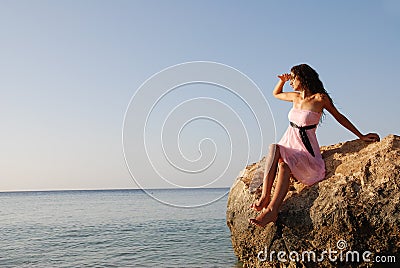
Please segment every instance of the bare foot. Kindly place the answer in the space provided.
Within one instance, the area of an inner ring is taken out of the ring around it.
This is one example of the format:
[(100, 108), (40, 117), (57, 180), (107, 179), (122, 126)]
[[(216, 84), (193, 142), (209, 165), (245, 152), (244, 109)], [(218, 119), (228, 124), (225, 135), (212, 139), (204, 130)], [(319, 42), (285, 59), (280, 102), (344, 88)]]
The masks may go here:
[(260, 211), (268, 205), (270, 201), (270, 198), (264, 197), (266, 198), (261, 197), (258, 201), (252, 204), (250, 208), (251, 208), (257, 211)]
[(266, 208), (261, 214), (254, 219), (254, 218), (249, 219), (249, 221), (250, 223), (261, 227), (265, 227), (268, 223), (277, 221), (276, 220), (278, 215), (278, 213), (273, 211), (269, 208)]

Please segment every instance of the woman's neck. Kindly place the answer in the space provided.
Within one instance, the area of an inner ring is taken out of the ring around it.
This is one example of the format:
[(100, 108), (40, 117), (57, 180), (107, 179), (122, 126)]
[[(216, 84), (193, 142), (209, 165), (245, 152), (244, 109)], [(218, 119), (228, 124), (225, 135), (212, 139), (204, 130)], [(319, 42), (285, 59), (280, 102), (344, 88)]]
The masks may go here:
[(301, 90), (300, 95), (303, 100), (307, 98), (308, 97), (312, 96), (313, 94), (307, 89), (303, 89), (305, 90)]

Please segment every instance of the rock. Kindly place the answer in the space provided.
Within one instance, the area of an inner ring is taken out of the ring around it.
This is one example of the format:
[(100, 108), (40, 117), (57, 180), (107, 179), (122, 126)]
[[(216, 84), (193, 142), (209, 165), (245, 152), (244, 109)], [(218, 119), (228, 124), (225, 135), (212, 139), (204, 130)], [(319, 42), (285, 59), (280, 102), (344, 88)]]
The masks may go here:
[[(249, 208), (260, 196), (261, 192), (258, 181), (263, 174), (264, 160), (246, 167), (236, 180), (230, 190), (227, 207), (227, 224), (231, 232), (232, 245), (235, 253), (245, 267), (368, 267), (375, 264), (363, 260), (363, 256), (371, 261), (385, 257), (386, 262), (384, 267), (400, 267), (400, 136), (389, 135), (380, 142), (372, 143), (356, 140), (320, 148), (326, 164), (326, 179), (308, 188), (292, 179), (289, 190), (281, 209), (276, 223), (270, 223), (264, 229), (247, 223), (249, 218), (254, 218), (258, 213)], [(395, 256), (396, 264), (390, 256)], [(279, 250), (281, 253), (279, 262), (278, 255)], [(315, 252), (315, 261), (312, 260)]]

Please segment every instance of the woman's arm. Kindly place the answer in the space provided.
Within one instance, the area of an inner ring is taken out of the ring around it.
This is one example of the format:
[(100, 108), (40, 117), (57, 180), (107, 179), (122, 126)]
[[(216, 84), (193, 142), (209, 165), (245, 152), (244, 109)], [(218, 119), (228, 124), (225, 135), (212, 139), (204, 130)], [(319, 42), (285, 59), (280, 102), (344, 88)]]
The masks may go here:
[(339, 112), (333, 104), (328, 97), (324, 96), (323, 100), (324, 106), (324, 107), (340, 124), (353, 133), (359, 138), (362, 140), (367, 141), (379, 141), (380, 139), (378, 134), (374, 133), (369, 133), (365, 135), (362, 134), (345, 116)]
[(298, 94), (294, 92), (283, 92), (282, 93), (284, 84), (290, 79), (290, 74), (283, 74), (278, 76), (279, 80), (275, 87), (273, 91), (273, 96), (276, 98), (281, 100), (293, 102), (294, 99)]

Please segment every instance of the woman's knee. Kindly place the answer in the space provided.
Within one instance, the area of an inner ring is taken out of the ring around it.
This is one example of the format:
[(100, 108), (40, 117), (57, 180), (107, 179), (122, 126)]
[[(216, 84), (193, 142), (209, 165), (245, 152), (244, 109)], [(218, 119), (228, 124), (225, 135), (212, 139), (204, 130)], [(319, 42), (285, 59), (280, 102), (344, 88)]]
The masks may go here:
[(278, 163), (280, 169), (284, 172), (290, 172), (290, 168), (289, 167), (286, 163), (282, 161), (283, 162), (279, 162), (279, 165)]
[(269, 148), (270, 153), (273, 153), (275, 155), (279, 155), (279, 148), (278, 144), (271, 144), (270, 143)]

